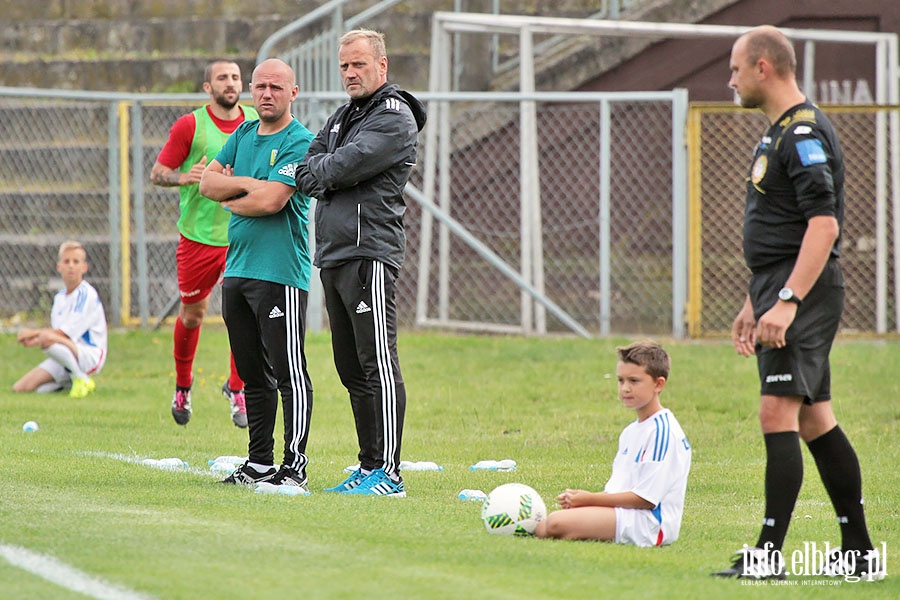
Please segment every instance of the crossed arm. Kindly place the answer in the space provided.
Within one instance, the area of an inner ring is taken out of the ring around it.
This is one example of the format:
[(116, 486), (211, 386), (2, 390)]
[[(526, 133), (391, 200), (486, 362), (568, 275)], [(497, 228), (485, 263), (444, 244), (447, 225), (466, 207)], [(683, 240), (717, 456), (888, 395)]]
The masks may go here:
[(277, 213), (287, 204), (296, 188), (280, 182), (262, 180), (246, 176), (235, 176), (231, 165), (222, 165), (214, 159), (205, 169), (201, 178), (199, 191), (205, 197), (220, 203), (229, 210), (238, 215), (252, 217), (264, 216)]

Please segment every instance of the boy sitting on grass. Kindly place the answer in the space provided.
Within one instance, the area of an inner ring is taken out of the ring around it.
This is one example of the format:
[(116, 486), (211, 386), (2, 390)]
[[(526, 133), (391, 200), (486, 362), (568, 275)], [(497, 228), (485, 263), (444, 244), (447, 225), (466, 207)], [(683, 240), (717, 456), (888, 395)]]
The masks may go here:
[(89, 375), (99, 371), (105, 363), (107, 348), (107, 326), (104, 309), (96, 289), (82, 278), (88, 269), (85, 249), (78, 241), (66, 241), (60, 246), (56, 268), (62, 277), (65, 288), (56, 293), (51, 311), (51, 327), (36, 329), (25, 328), (18, 333), (17, 340), (26, 347), (38, 347), (47, 355), (46, 359), (16, 382), (12, 389), (17, 392), (50, 392), (59, 390), (71, 385), (70, 398), (84, 398), (95, 389), (95, 383)]
[(556, 498), (563, 509), (552, 513), (537, 525), (534, 535), (543, 538), (611, 541), (639, 546), (658, 546), (673, 543), (679, 534), (683, 511), (687, 479), (691, 463), (691, 449), (686, 436), (673, 413), (660, 405), (660, 395), (666, 383), (670, 367), (670, 358), (663, 348), (653, 341), (640, 341), (618, 349), (617, 373), (619, 398), (625, 406), (636, 411), (637, 419), (626, 427), (619, 438), (618, 452), (613, 463), (611, 475), (602, 493), (568, 488)]

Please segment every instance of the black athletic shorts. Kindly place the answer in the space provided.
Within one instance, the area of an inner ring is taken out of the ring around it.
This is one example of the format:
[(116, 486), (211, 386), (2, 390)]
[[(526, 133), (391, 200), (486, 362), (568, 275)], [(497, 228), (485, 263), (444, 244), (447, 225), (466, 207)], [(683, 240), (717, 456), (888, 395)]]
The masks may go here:
[[(831, 400), (829, 354), (838, 329), (844, 302), (844, 280), (838, 261), (831, 259), (826, 265), (816, 283), (798, 307), (796, 317), (786, 333), (786, 347), (779, 349), (756, 345), (757, 362), (762, 395), (787, 396), (801, 396), (806, 404)], [(793, 268), (793, 262), (789, 261), (753, 274), (750, 284), (750, 295), (756, 321), (777, 301), (777, 293), (784, 285)]]

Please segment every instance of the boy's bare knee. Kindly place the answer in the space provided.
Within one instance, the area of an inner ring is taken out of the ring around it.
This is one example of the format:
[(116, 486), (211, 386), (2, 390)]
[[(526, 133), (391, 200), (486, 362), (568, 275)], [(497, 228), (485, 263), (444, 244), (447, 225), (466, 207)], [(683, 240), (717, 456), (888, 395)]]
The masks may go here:
[(563, 532), (558, 519), (554, 517), (554, 513), (550, 513), (546, 518), (539, 522), (535, 530), (536, 537), (543, 538), (548, 538), (559, 539), (563, 534)]

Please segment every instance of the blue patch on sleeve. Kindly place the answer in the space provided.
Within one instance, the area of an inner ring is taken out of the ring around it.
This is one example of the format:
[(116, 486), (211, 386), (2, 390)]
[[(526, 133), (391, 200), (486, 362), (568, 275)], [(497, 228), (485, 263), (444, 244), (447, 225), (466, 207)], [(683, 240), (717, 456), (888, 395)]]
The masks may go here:
[(804, 166), (809, 166), (815, 164), (819, 164), (827, 162), (827, 156), (820, 141), (816, 139), (810, 139), (799, 142), (795, 145), (801, 162)]

